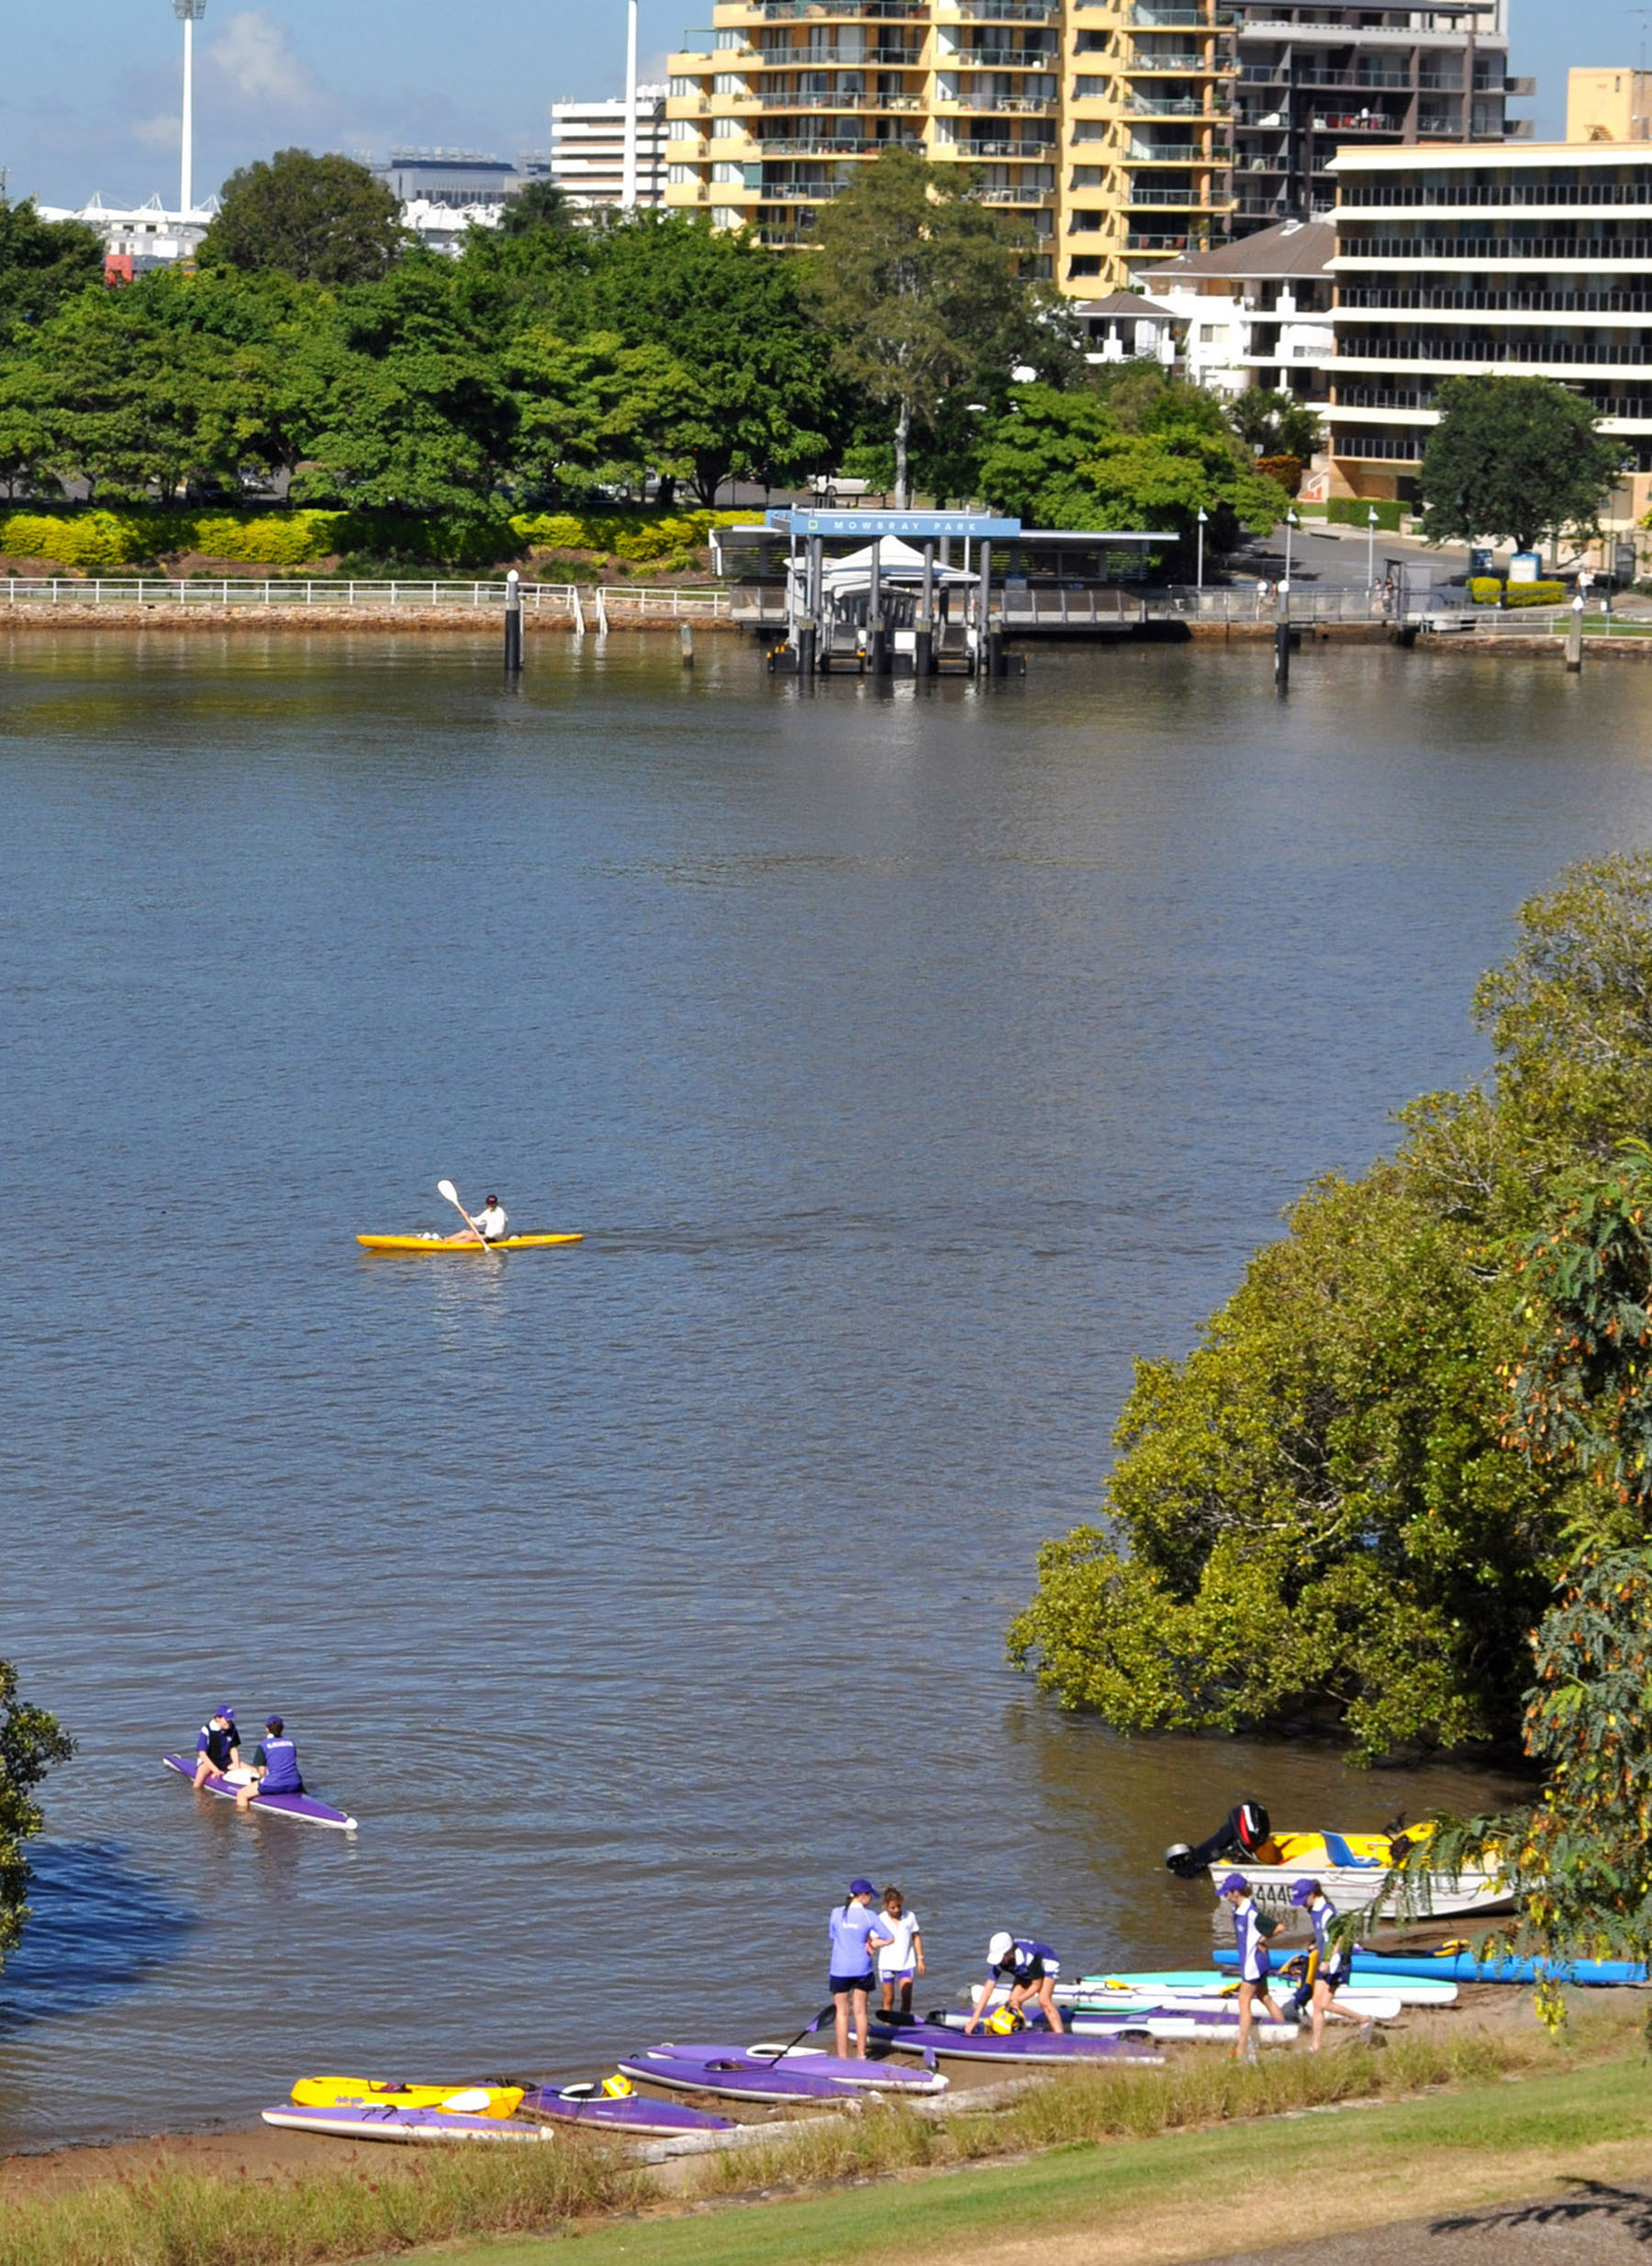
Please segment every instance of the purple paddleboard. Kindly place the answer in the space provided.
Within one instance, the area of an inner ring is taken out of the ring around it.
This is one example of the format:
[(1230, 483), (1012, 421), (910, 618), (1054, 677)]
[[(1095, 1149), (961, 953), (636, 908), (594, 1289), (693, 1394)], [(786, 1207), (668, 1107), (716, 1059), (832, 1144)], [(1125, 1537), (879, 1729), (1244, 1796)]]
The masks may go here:
[[(357, 1830), (357, 1820), (308, 1794), (257, 1794), (250, 1806), (261, 1814), (286, 1816), (299, 1821), (352, 1833)], [(238, 1784), (208, 1779), (200, 1791), (232, 1801), (241, 1790)], [(196, 1757), (168, 1756), (162, 1758), (164, 1766), (193, 1780)]]
[(1046, 2029), (1029, 2029), (1003, 2035), (979, 2030), (968, 2035), (940, 2021), (919, 2020), (893, 2025), (872, 2015), (871, 2035), (905, 2050), (963, 2059), (1019, 2063), (1098, 2062), (1160, 2064), (1164, 2057), (1144, 2048), (1135, 2039), (1111, 2035), (1056, 2035)]
[(354, 2139), (397, 2143), (475, 2141), (531, 2142), (554, 2139), (557, 2136), (552, 2127), (494, 2117), (424, 2108), (398, 2108), (374, 2104), (307, 2108), (289, 2102), (262, 2112), (263, 2122), (276, 2127)]
[(778, 2057), (720, 2044), (667, 2044), (639, 2053), (619, 2064), (623, 2074), (673, 2090), (701, 2091), (733, 2098), (759, 2101), (854, 2098), (866, 2089), (920, 2094), (943, 2091), (947, 2081), (928, 2070), (912, 2071), (887, 2064), (840, 2061), (833, 2056), (799, 2050)]
[(541, 2088), (528, 2092), (519, 2108), (544, 2117), (576, 2121), (607, 2129), (616, 2129), (640, 2137), (673, 2137), (685, 2134), (731, 2130), (731, 2121), (684, 2104), (661, 2102), (636, 2095), (616, 2097), (605, 2095), (596, 2082), (557, 2089)]

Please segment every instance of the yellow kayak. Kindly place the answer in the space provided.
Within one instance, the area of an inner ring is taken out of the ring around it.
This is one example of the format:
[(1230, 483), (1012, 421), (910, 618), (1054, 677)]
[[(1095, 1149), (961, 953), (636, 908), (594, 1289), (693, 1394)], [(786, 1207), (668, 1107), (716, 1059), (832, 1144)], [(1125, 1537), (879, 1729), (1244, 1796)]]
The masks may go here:
[(572, 1233), (538, 1233), (509, 1235), (487, 1246), (468, 1236), (444, 1237), (434, 1235), (358, 1234), (357, 1241), (363, 1247), (374, 1252), (418, 1255), (459, 1252), (479, 1252), (485, 1248), (506, 1251), (577, 1243), (583, 1239), (583, 1232)]
[(344, 2076), (324, 2076), (299, 2080), (292, 2086), (293, 2104), (312, 2108), (374, 2106), (446, 2110), (459, 2115), (509, 2117), (524, 2098), (522, 2088), (478, 2085), (469, 2086), (406, 2085)]

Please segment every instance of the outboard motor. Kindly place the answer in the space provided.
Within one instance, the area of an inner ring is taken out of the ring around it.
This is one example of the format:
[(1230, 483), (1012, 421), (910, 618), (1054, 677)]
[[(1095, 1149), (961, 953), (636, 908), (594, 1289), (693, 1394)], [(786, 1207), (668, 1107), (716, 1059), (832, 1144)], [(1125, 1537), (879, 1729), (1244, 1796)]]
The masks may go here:
[(1236, 1805), (1219, 1829), (1205, 1841), (1192, 1847), (1183, 1844), (1173, 1845), (1166, 1853), (1166, 1867), (1179, 1878), (1193, 1879), (1226, 1856), (1251, 1857), (1268, 1837), (1271, 1825), (1266, 1809), (1256, 1802), (1245, 1801)]

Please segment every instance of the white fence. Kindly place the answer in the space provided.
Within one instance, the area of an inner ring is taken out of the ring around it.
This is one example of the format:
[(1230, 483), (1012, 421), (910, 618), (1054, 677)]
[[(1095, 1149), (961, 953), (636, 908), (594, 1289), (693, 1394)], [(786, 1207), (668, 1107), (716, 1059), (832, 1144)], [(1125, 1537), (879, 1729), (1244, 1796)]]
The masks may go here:
[[(465, 608), (503, 612), (507, 588), (502, 581), (449, 581), (414, 577), (385, 581), (237, 577), (175, 580), (142, 577), (93, 578), (67, 577), (36, 578), (9, 577), (1, 584), (0, 608), (43, 605), (174, 608), (262, 607), (396, 608)], [(521, 584), (523, 611), (571, 616), (577, 625), (668, 619), (709, 620), (729, 618), (730, 599), (727, 590), (620, 585)]]

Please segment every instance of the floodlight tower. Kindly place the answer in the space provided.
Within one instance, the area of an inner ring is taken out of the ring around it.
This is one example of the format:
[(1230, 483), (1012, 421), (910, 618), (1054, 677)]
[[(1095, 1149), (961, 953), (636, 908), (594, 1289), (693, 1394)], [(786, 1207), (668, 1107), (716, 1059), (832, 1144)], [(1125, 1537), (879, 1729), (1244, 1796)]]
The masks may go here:
[(184, 59), (180, 208), (185, 215), (193, 211), (193, 38), (195, 22), (204, 16), (206, 0), (173, 0), (174, 15), (184, 24)]
[(637, 64), (639, 0), (628, 0), (627, 49), (621, 208), (628, 211), (634, 210), (638, 201)]

